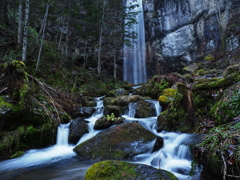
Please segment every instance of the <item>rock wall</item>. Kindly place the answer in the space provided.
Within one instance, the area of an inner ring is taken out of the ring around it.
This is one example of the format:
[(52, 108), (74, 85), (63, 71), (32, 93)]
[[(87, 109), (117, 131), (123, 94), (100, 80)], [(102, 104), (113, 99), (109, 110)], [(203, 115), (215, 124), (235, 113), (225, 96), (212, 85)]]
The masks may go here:
[[(204, 59), (204, 56), (211, 54), (217, 58), (229, 52), (237, 49), (240, 45), (239, 29), (240, 25), (239, 15), (240, 15), (240, 0), (145, 0), (144, 4), (145, 26), (146, 32), (147, 60), (149, 76), (158, 73), (165, 73), (171, 71), (180, 71), (184, 65), (185, 66), (191, 62)], [(232, 33), (229, 29), (233, 26), (238, 27)]]

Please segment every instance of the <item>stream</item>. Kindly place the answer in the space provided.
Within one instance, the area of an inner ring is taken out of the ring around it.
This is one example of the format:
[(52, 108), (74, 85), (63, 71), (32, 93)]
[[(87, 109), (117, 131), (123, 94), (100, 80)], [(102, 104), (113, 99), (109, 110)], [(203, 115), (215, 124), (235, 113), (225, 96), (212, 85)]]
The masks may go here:
[[(56, 144), (50, 147), (42, 149), (35, 149), (27, 151), (22, 157), (8, 160), (0, 162), (0, 180), (23, 180), (32, 178), (35, 180), (73, 180), (77, 179), (79, 180), (84, 179), (84, 175), (86, 171), (91, 165), (95, 163), (94, 161), (79, 161), (77, 154), (72, 150), (75, 146), (68, 144), (69, 127), (70, 123), (66, 124), (61, 124), (58, 128)], [(151, 100), (146, 100), (154, 106), (156, 110), (156, 116), (147, 118), (133, 118), (136, 111), (136, 103), (130, 103), (127, 110), (123, 116), (126, 123), (137, 122), (156, 135), (162, 137), (164, 140), (164, 147), (156, 152), (143, 154), (136, 156), (134, 163), (146, 164), (158, 168), (164, 169), (173, 173), (180, 180), (185, 180), (189, 179), (196, 180), (200, 180), (199, 173), (192, 177), (188, 174), (191, 170), (192, 156), (188, 145), (194, 138), (195, 135), (171, 132), (156, 132), (156, 126), (157, 116), (161, 111), (161, 107), (157, 101)], [(103, 96), (95, 99), (97, 103), (96, 109), (92, 117), (85, 119), (88, 123), (89, 133), (85, 134), (78, 142), (77, 145), (97, 135), (100, 131), (93, 128), (96, 120), (103, 116)], [(154, 142), (148, 145), (153, 146)]]

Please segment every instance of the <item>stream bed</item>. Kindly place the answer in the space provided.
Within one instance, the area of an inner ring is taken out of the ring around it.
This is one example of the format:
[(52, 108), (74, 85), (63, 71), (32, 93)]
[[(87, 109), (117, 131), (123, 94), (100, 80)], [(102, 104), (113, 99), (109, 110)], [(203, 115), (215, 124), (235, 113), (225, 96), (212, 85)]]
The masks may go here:
[[(91, 165), (95, 163), (94, 161), (81, 161), (77, 155), (72, 149), (76, 146), (68, 144), (69, 127), (70, 123), (66, 124), (61, 124), (58, 128), (57, 140), (56, 145), (43, 149), (38, 149), (27, 151), (22, 157), (0, 162), (0, 180), (23, 180), (27, 179), (42, 180), (73, 180), (77, 179), (79, 180), (84, 179), (84, 175), (86, 171)], [(180, 180), (199, 180), (199, 172), (193, 177), (189, 175), (191, 169), (192, 157), (188, 144), (194, 139), (194, 135), (172, 132), (156, 132), (156, 126), (157, 116), (161, 111), (161, 107), (157, 101), (151, 100), (147, 100), (149, 103), (150, 101), (155, 108), (156, 116), (147, 118), (133, 118), (136, 111), (136, 104), (130, 102), (128, 109), (123, 116), (125, 119), (125, 123), (137, 122), (154, 134), (163, 138), (164, 140), (164, 147), (157, 151), (139, 155), (135, 157), (134, 163), (139, 163), (163, 169), (172, 172)], [(90, 118), (85, 119), (88, 123), (89, 132), (82, 137), (77, 144), (79, 144), (96, 135), (101, 131), (97, 131), (93, 128), (96, 120), (103, 116), (103, 97), (97, 98), (96, 99), (97, 104), (95, 113)], [(153, 146), (153, 142), (150, 146)]]

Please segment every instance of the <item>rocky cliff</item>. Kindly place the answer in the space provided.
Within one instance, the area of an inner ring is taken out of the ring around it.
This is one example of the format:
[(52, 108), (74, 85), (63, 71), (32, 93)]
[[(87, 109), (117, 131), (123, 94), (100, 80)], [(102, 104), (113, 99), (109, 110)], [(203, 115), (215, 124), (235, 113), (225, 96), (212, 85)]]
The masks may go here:
[(175, 70), (178, 71), (184, 66), (191, 62), (201, 60), (207, 55), (211, 54), (213, 57), (218, 58), (238, 49), (240, 45), (240, 21), (238, 17), (240, 14), (240, 0), (160, 0), (144, 0), (144, 6), (145, 20), (147, 55), (148, 72), (152, 72), (148, 75), (159, 73), (164, 73)]

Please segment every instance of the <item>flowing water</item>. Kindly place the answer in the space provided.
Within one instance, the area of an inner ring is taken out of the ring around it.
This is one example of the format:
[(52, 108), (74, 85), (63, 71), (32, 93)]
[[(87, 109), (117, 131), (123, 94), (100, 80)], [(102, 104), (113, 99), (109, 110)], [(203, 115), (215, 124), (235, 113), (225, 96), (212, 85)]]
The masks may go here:
[(155, 106), (156, 112), (156, 116), (147, 118), (134, 118), (137, 106), (136, 103), (130, 103), (128, 109), (123, 117), (128, 121), (131, 122), (131, 121), (138, 122), (143, 126), (156, 135), (162, 137), (164, 140), (164, 145), (162, 149), (153, 153), (151, 152), (144, 154), (139, 155), (134, 158), (136, 159), (135, 163), (147, 164), (156, 168), (160, 168), (172, 172), (178, 179), (183, 180), (191, 179), (198, 180), (200, 179), (199, 172), (193, 177), (190, 176), (192, 157), (189, 146), (188, 145), (194, 140), (195, 136), (190, 134), (179, 133), (171, 132), (166, 132), (164, 131), (160, 133), (156, 131), (156, 125), (157, 117), (161, 111), (161, 107), (158, 101), (150, 100), (146, 100), (151, 103)]
[[(133, 84), (137, 84), (146, 82), (147, 77), (146, 68), (146, 54), (145, 39), (145, 35), (144, 20), (143, 11), (142, 0), (127, 0), (126, 6), (129, 7), (135, 5), (137, 5), (133, 8), (125, 10), (127, 11), (125, 12), (129, 14), (134, 12), (138, 12), (138, 14), (137, 15), (132, 17), (132, 18), (136, 18), (137, 22), (137, 23), (132, 24), (131, 26), (127, 26), (125, 27), (125, 31), (129, 33), (133, 33), (133, 32), (137, 33), (137, 38), (135, 39), (130, 39), (126, 37), (125, 40), (127, 40), (131, 43), (131, 47), (125, 43), (124, 48), (124, 80), (129, 82)], [(127, 19), (126, 19), (124, 24), (128, 24), (131, 20)]]
[[(94, 162), (92, 161), (80, 161), (73, 150), (74, 146), (68, 144), (69, 124), (62, 124), (58, 127), (57, 140), (56, 145), (43, 149), (31, 150), (25, 153), (22, 157), (10, 160), (0, 162), (0, 180), (23, 180), (27, 179), (44, 180), (48, 179), (55, 180), (77, 179), (79, 180), (84, 179), (84, 175), (86, 171)], [(162, 132), (158, 133), (156, 130), (156, 125), (157, 115), (162, 111), (158, 101), (146, 100), (155, 106), (156, 112), (156, 116), (147, 118), (134, 118), (137, 106), (137, 103), (130, 103), (127, 111), (123, 116), (127, 122), (138, 122), (153, 133), (163, 138), (164, 140), (164, 147), (158, 151), (154, 152), (155, 153), (150, 152), (136, 156), (134, 163), (140, 163), (167, 170), (173, 173), (181, 180), (194, 179), (198, 180), (200, 176), (190, 177), (189, 172), (191, 168), (192, 156), (188, 146), (194, 137), (193, 135), (170, 132)], [(96, 99), (97, 103), (96, 110), (92, 117), (85, 119), (88, 123), (89, 128), (89, 132), (82, 137), (77, 144), (81, 143), (101, 132), (93, 129), (96, 120), (103, 116), (103, 97), (101, 97)], [(153, 142), (149, 144), (152, 148), (155, 142)]]

